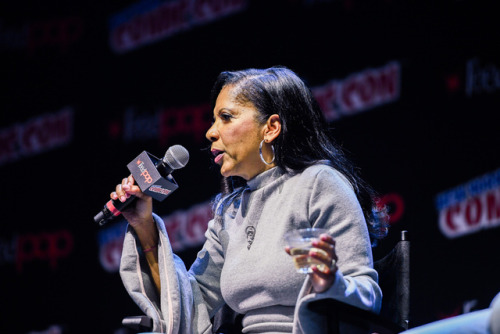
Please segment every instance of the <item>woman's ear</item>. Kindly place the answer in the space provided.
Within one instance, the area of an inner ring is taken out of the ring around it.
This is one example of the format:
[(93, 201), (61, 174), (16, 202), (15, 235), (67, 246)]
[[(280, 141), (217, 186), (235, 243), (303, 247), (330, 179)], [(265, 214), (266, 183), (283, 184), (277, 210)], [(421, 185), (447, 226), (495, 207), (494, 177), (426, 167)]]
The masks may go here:
[(264, 138), (267, 143), (270, 143), (274, 141), (278, 136), (281, 132), (281, 122), (280, 118), (278, 114), (272, 114), (268, 119), (266, 123), (265, 133), (264, 134)]

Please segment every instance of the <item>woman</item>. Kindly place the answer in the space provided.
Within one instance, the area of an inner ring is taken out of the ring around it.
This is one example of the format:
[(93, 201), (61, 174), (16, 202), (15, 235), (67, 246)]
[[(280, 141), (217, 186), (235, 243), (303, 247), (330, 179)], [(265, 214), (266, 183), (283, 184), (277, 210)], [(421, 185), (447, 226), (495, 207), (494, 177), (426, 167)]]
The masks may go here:
[[(310, 91), (299, 77), (289, 69), (274, 67), (262, 70), (252, 69), (236, 72), (222, 72), (218, 78), (212, 91), (214, 122), (206, 134), (211, 143), (211, 153), (223, 176), (223, 189), (214, 206), (215, 215), (206, 233), (207, 241), (188, 272), (171, 250), (164, 225), (160, 218), (152, 213), (152, 200), (140, 192), (132, 177), (123, 180), (111, 195), (112, 199), (124, 200), (132, 194), (140, 198), (136, 206), (123, 213), (130, 226), (125, 240), (121, 269), (124, 285), (140, 308), (154, 320), (154, 330), (172, 333), (211, 333), (210, 319), (225, 304), (242, 316), (243, 333), (314, 333), (315, 324), (305, 305), (310, 301), (325, 298), (334, 298), (362, 308), (378, 311), (381, 303), (381, 293), (372, 261), (370, 234), (373, 241), (385, 235), (384, 214), (374, 210), (373, 195), (370, 189), (355, 173), (351, 165), (329, 137), (326, 122)], [(329, 230), (314, 246), (321, 251), (312, 251), (309, 255), (318, 259), (323, 265), (313, 267), (313, 273), (305, 276), (296, 272), (283, 237), (288, 230), (318, 226)], [(145, 257), (148, 265), (141, 262)]]

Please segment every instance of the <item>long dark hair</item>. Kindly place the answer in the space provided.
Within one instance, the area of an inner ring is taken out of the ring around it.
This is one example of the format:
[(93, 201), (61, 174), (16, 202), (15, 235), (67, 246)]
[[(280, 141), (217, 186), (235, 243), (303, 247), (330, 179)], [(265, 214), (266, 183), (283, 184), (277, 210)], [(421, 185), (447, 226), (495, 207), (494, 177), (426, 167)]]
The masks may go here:
[[(327, 160), (329, 164), (345, 176), (352, 185), (359, 201), (369, 228), (372, 240), (382, 239), (387, 233), (387, 219), (386, 210), (376, 205), (376, 192), (361, 177), (339, 146), (329, 134), (328, 125), (318, 104), (311, 92), (302, 79), (289, 69), (284, 67), (272, 67), (267, 69), (249, 69), (238, 71), (220, 73), (212, 89), (212, 106), (215, 106), (215, 101), (222, 88), (228, 85), (233, 86), (237, 100), (242, 103), (252, 103), (259, 112), (259, 122), (263, 123), (273, 114), (279, 114), (282, 128), (280, 134), (273, 143), (277, 166), (293, 172), (301, 172), (306, 168), (323, 160)], [(227, 177), (222, 180), (222, 196), (227, 195), (246, 182), (240, 177)]]

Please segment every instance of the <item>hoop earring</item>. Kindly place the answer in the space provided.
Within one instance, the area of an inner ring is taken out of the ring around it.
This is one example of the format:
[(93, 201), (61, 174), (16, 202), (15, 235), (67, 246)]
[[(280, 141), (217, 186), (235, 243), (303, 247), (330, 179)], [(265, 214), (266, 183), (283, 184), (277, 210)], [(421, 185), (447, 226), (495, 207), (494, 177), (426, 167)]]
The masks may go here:
[(270, 163), (266, 162), (263, 156), (262, 151), (262, 147), (265, 140), (262, 140), (259, 147), (259, 154), (261, 159), (263, 163), (267, 165), (271, 165), (275, 160), (275, 154), (273, 145), (271, 145), (272, 153), (273, 153), (273, 157)]

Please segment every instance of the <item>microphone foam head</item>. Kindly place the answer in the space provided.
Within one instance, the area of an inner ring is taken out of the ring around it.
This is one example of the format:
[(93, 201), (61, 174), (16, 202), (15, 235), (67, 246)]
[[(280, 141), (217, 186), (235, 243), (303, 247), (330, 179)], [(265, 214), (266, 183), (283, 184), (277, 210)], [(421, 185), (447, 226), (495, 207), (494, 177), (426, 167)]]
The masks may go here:
[(173, 169), (173, 170), (178, 169), (183, 167), (188, 163), (189, 159), (189, 153), (186, 148), (180, 145), (176, 145), (169, 147), (163, 159), (164, 163), (165, 163)]

